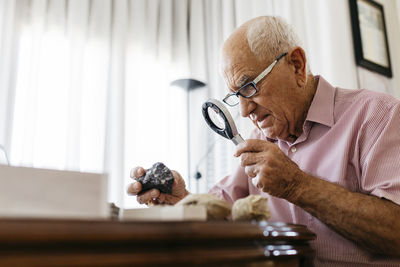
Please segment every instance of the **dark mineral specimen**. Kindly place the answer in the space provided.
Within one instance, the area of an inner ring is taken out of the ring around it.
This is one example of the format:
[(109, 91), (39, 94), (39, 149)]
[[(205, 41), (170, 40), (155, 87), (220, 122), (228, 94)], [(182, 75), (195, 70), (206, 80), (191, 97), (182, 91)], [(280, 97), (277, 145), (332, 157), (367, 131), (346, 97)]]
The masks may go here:
[(155, 188), (161, 191), (159, 192), (170, 194), (172, 193), (172, 187), (174, 182), (174, 178), (172, 173), (162, 162), (157, 162), (148, 170), (147, 170), (145, 175), (136, 179), (138, 181), (142, 184), (142, 192)]

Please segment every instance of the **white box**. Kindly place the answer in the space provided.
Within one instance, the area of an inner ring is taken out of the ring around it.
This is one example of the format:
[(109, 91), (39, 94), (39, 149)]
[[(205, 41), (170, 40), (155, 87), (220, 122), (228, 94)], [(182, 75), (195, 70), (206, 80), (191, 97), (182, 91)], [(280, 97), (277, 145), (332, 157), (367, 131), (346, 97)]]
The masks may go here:
[(147, 208), (135, 209), (120, 209), (120, 220), (143, 221), (207, 221), (207, 209), (203, 206), (185, 206), (155, 206)]
[(82, 219), (105, 218), (109, 217), (109, 206), (107, 202), (107, 175), (103, 174), (85, 173), (66, 171), (42, 169), (23, 167), (16, 167), (0, 165), (0, 217), (49, 218), (75, 218)]

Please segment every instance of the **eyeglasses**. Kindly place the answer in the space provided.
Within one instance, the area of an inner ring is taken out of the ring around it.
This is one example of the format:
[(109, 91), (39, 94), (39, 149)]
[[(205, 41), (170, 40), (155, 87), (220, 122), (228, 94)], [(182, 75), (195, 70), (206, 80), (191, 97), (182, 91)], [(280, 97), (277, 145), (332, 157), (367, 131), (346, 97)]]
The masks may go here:
[(256, 84), (272, 71), (273, 68), (280, 59), (286, 55), (287, 55), (287, 51), (274, 60), (267, 68), (252, 81), (239, 88), (238, 92), (228, 94), (223, 98), (223, 102), (230, 106), (235, 106), (240, 103), (239, 102), (239, 96), (241, 96), (245, 98), (249, 98), (255, 95), (258, 91)]

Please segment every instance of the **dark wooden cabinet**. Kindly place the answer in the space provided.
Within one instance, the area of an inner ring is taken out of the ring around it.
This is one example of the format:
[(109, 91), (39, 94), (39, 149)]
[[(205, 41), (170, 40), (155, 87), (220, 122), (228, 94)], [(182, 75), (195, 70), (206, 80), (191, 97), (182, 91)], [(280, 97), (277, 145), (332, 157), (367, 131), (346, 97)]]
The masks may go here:
[(27, 219), (0, 219), (0, 266), (309, 266), (313, 256), (313, 252), (308, 243), (316, 236), (304, 226), (280, 223), (243, 223), (218, 221), (214, 222), (137, 222), (70, 220)]

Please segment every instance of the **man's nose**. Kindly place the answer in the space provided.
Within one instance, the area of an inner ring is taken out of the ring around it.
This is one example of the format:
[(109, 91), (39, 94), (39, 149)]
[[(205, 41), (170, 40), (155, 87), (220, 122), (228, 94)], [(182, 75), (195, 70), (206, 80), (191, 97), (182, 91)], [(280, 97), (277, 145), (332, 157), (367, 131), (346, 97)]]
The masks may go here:
[(240, 96), (239, 98), (240, 112), (242, 117), (248, 117), (254, 110), (256, 106), (254, 102), (249, 98), (245, 98)]

